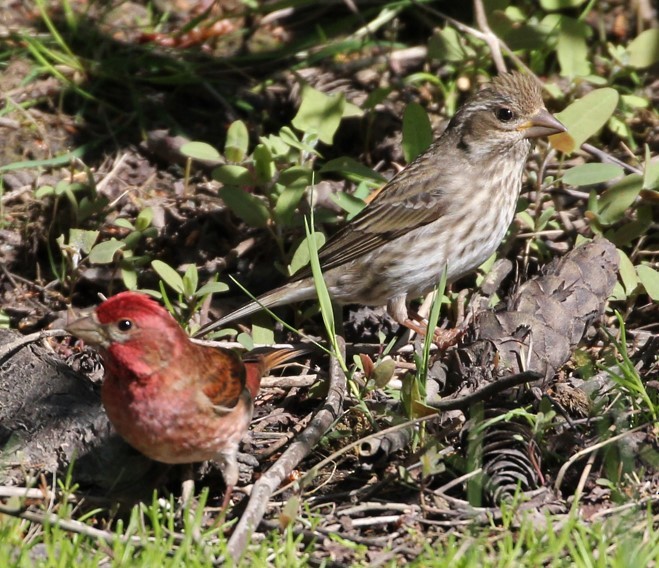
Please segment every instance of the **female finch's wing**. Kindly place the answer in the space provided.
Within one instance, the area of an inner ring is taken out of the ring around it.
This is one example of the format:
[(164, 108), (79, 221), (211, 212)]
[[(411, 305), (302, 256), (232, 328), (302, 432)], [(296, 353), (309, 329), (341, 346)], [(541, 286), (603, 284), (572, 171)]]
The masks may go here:
[[(436, 161), (437, 145), (443, 141), (443, 137), (430, 147), (435, 150), (424, 153), (385, 185), (361, 213), (337, 232), (319, 251), (319, 260), (324, 271), (347, 263), (372, 251), (382, 245), (406, 233), (435, 221), (444, 214), (444, 191), (437, 185), (441, 175), (438, 164), (429, 164), (430, 161)], [(303, 279), (311, 275), (310, 267), (305, 267), (293, 276), (292, 281)]]

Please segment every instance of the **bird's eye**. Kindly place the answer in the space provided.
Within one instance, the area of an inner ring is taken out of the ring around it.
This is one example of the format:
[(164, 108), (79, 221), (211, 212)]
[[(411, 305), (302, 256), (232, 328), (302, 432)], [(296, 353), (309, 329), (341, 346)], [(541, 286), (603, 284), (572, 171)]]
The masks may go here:
[(132, 320), (125, 319), (117, 322), (117, 327), (120, 331), (125, 332), (131, 330), (133, 326)]
[(497, 119), (501, 122), (509, 122), (515, 117), (513, 112), (510, 108), (504, 107), (500, 107), (502, 108), (497, 109), (495, 114)]

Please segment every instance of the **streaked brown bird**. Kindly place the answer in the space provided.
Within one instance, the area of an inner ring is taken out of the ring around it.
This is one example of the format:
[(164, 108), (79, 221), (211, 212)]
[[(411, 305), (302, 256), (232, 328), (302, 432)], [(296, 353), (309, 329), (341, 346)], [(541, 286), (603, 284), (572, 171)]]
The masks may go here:
[(280, 349), (264, 355), (256, 355), (250, 360), (242, 360), (234, 351), (193, 343), (167, 310), (146, 295), (133, 292), (124, 292), (110, 298), (99, 305), (91, 316), (75, 320), (66, 327), (67, 331), (99, 349), (105, 366), (105, 375), (101, 390), (102, 402), (109, 419), (116, 430), (128, 443), (151, 459), (169, 464), (189, 464), (213, 459), (219, 463), (227, 486), (223, 507), (228, 504), (232, 490), (238, 479), (237, 455), (238, 445), (248, 430), (253, 413), (253, 399), (259, 391), (261, 378), (272, 368), (299, 355), (299, 350)]
[[(473, 95), (456, 113), (441, 136), (423, 153), (388, 182), (359, 214), (336, 233), (319, 251), (319, 258), (330, 296), (340, 304), (354, 303), (374, 306), (385, 305), (395, 321), (416, 331), (426, 331), (416, 314), (408, 313), (407, 300), (425, 295), (437, 285), (445, 268), (449, 283), (474, 270), (492, 255), (502, 240), (513, 218), (522, 184), (523, 171), (534, 139), (564, 132), (566, 128), (544, 107), (540, 85), (534, 77), (516, 73), (498, 75), (489, 85)], [(314, 298), (316, 294), (310, 268), (297, 272), (288, 283), (259, 297), (257, 302), (251, 302), (201, 329), (200, 335), (262, 309)]]

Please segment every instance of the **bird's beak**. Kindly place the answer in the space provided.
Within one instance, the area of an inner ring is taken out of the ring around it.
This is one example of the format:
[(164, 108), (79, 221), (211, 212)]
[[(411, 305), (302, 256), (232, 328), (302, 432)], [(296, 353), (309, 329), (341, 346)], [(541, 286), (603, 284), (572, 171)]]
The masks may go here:
[(543, 108), (530, 118), (530, 120), (520, 126), (519, 129), (525, 138), (536, 138), (549, 136), (563, 132), (567, 130), (564, 125), (545, 109)]
[(91, 345), (105, 347), (109, 345), (109, 340), (104, 328), (99, 322), (95, 320), (94, 316), (89, 316), (75, 320), (64, 327), (66, 331)]

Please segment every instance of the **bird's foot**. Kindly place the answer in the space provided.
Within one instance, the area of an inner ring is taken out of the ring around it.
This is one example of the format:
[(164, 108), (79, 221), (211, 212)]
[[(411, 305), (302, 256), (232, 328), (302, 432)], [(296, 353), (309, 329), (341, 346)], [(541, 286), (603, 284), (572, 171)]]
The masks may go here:
[[(458, 343), (461, 338), (465, 335), (467, 328), (464, 324), (461, 326), (453, 329), (435, 328), (433, 331), (433, 342), (442, 352)], [(425, 337), (428, 330), (427, 320), (423, 318), (417, 313), (410, 311), (408, 318), (401, 322), (404, 326)]]

